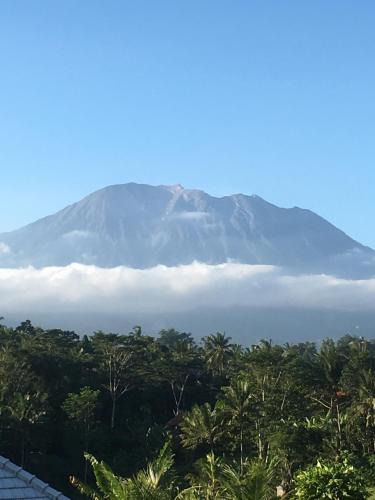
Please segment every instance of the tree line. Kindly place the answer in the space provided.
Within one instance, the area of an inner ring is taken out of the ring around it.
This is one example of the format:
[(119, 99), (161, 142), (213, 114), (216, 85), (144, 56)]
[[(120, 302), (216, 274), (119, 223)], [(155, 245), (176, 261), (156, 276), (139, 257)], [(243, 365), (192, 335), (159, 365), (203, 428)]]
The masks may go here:
[(14, 329), (0, 324), (0, 453), (37, 475), (72, 498), (177, 499), (271, 499), (276, 497), (313, 499), (370, 498), (375, 466), (375, 341), (347, 334), (338, 340), (326, 339), (318, 346), (311, 342), (279, 345), (265, 339), (248, 347), (233, 343), (229, 337), (219, 332), (207, 336), (197, 343), (191, 334), (170, 329), (163, 330), (156, 336), (146, 335), (139, 326), (126, 334), (95, 332), (90, 336), (81, 337), (74, 332), (57, 329), (45, 330), (25, 321)]

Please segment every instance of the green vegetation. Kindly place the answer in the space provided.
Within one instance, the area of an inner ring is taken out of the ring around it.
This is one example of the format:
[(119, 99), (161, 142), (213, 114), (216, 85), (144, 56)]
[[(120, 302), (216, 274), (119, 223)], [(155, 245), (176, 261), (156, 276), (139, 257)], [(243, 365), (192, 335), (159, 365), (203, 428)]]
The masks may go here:
[(338, 456), (334, 462), (330, 461), (318, 462), (297, 474), (295, 480), (295, 496), (299, 499), (305, 499), (328, 500), (334, 498), (345, 498), (353, 500), (362, 500), (367, 497), (365, 483), (365, 478), (361, 475), (360, 471), (356, 469), (354, 465), (350, 463), (347, 457), (342, 457)]
[(169, 499), (251, 499), (264, 500), (276, 498), (276, 488), (290, 499), (352, 499), (371, 498), (375, 483), (375, 342), (347, 335), (336, 342), (327, 338), (319, 347), (309, 342), (293, 345), (275, 345), (266, 339), (248, 348), (233, 344), (230, 338), (221, 333), (213, 334), (196, 343), (189, 334), (165, 329), (156, 338), (143, 334), (139, 326), (127, 335), (97, 333), (81, 338), (73, 332), (58, 330), (43, 330), (26, 321), (15, 329), (0, 325), (0, 452), (74, 498)]

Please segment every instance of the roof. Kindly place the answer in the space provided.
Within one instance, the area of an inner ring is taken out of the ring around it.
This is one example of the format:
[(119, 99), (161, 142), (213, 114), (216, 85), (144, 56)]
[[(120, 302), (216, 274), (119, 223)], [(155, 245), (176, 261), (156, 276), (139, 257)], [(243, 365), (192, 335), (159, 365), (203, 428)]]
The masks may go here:
[(19, 499), (26, 500), (31, 499), (48, 500), (52, 499), (69, 500), (68, 498), (39, 479), (13, 463), (7, 458), (0, 456), (0, 500), (10, 500)]

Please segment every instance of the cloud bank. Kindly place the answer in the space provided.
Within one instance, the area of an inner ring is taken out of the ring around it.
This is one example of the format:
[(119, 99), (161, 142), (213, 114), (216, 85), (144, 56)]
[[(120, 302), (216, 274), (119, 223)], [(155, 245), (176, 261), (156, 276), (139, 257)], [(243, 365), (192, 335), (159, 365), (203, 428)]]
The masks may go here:
[(174, 267), (159, 266), (144, 270), (125, 267), (105, 268), (75, 264), (63, 267), (12, 269), (0, 269), (0, 311), (2, 315), (27, 311), (38, 313), (66, 313), (70, 312), (115, 314), (138, 313), (171, 313), (192, 311), (196, 308), (227, 308), (238, 306), (253, 308), (286, 307), (356, 311), (375, 311), (375, 279), (365, 280), (346, 280), (324, 275), (306, 275), (292, 276), (275, 266), (251, 265), (232, 263), (217, 265), (194, 263), (189, 265)]

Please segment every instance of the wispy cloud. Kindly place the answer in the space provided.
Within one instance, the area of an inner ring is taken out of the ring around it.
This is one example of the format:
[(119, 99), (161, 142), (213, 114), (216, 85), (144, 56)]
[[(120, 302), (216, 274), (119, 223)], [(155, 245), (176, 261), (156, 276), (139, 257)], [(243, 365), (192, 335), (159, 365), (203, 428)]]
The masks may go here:
[(212, 217), (210, 213), (202, 211), (184, 211), (180, 212), (175, 212), (167, 217), (171, 219), (189, 220), (196, 221), (200, 221)]
[(2, 242), (0, 242), (0, 255), (3, 254), (7, 254), (11, 252), (11, 251), (10, 247), (6, 244)]
[(375, 310), (375, 280), (344, 280), (325, 275), (308, 275), (292, 276), (284, 273), (282, 269), (274, 266), (255, 266), (231, 263), (218, 265), (194, 264), (176, 267), (159, 266), (145, 270), (118, 267), (109, 269), (75, 264), (63, 267), (12, 269), (0, 269), (0, 313), (21, 313), (27, 310), (42, 313), (48, 312), (61, 313), (70, 311), (104, 313), (132, 312), (141, 313), (173, 313), (193, 310), (198, 307), (229, 307), (234, 306), (257, 307), (277, 307), (318, 308), (344, 310)]
[(73, 242), (76, 242), (77, 240), (84, 239), (91, 237), (92, 235), (93, 234), (88, 231), (80, 230), (73, 230), (69, 232), (64, 234), (63, 233), (63, 238), (69, 240)]

